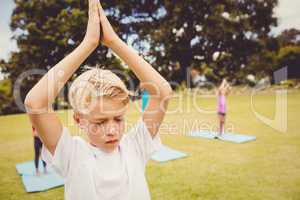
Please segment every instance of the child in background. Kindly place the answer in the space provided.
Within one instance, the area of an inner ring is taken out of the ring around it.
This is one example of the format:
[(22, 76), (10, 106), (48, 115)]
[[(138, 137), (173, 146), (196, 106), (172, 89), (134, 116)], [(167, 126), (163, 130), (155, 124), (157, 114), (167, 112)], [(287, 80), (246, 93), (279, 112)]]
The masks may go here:
[[(34, 160), (36, 172), (37, 177), (38, 176), (40, 175), (39, 168), (39, 160), (40, 154), (42, 147), (43, 144), (42, 143), (35, 128), (32, 125), (32, 132), (34, 140)], [(44, 172), (46, 175), (47, 171), (46, 166), (46, 162), (42, 160), (43, 165), (44, 169)]]
[(193, 87), (197, 88), (201, 88), (205, 86), (207, 82), (205, 75), (201, 74), (201, 71), (199, 69), (193, 68), (190, 70), (190, 74), (192, 79)]
[(222, 134), (224, 134), (225, 125), (226, 113), (226, 97), (229, 93), (231, 89), (231, 88), (226, 79), (223, 79), (222, 82), (217, 91), (217, 111), (219, 119), (219, 131), (218, 136), (215, 136), (215, 139), (222, 136)]
[[(172, 90), (169, 84), (152, 66), (136, 53), (136, 51), (123, 42), (114, 31), (105, 14), (98, 0), (89, 0), (89, 16), (86, 34), (80, 45), (61, 61), (49, 70), (29, 92), (26, 97), (24, 102), (29, 117), (32, 123), (36, 128), (43, 143), (42, 156), (53, 169), (65, 179), (65, 200), (150, 200), (150, 195), (145, 175), (146, 165), (151, 156), (161, 146), (158, 131), (164, 117)], [(124, 61), (140, 80), (141, 88), (147, 90), (149, 99), (148, 104), (141, 117), (129, 131), (123, 136), (125, 128), (125, 115), (128, 107), (129, 97), (129, 92), (121, 79), (109, 70), (93, 69), (86, 71), (74, 80), (69, 91), (69, 100), (74, 112), (74, 119), (80, 130), (87, 135), (88, 141), (83, 140), (80, 136), (71, 136), (69, 129), (64, 126), (52, 108), (52, 104), (62, 88), (73, 74), (85, 60), (98, 46), (100, 42), (110, 48)]]

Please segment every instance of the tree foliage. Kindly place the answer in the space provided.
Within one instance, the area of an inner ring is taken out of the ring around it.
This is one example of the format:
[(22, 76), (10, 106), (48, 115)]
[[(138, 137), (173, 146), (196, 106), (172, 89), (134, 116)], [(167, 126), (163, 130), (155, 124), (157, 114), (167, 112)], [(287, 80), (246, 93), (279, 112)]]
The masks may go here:
[[(102, 0), (101, 2), (110, 20), (118, 34), (143, 53), (156, 69), (160, 71), (168, 80), (180, 83), (185, 81), (188, 67), (192, 66), (202, 68), (210, 80), (217, 81), (224, 77), (238, 81), (247, 73), (256, 69), (252, 63), (253, 59), (260, 63), (259, 53), (264, 52), (268, 56), (270, 47), (275, 48), (269, 35), (271, 26), (276, 26), (277, 21), (273, 14), (273, 9), (277, 4), (277, 0), (184, 0), (130, 0), (126, 1), (116, 0)], [(11, 18), (11, 28), (14, 32), (14, 37), (20, 50), (12, 53), (8, 62), (0, 61), (1, 70), (6, 73), (13, 84), (24, 71), (32, 69), (41, 69), (48, 70), (76, 47), (84, 37), (87, 20), (87, 0), (35, 0), (27, 1), (15, 0), (16, 5)], [(121, 69), (132, 75), (127, 69), (122, 67), (122, 63), (105, 48), (100, 45), (84, 64), (92, 65), (100, 64), (110, 69), (114, 68)], [(22, 86), (22, 98), (39, 78), (38, 76), (31, 76), (24, 80)], [(9, 106), (14, 107), (13, 100)], [(273, 49), (272, 53), (278, 51)]]

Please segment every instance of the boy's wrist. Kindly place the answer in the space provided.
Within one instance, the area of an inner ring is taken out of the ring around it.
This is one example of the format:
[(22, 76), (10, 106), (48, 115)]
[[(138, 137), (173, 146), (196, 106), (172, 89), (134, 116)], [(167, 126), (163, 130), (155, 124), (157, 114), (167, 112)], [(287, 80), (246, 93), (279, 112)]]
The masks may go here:
[(98, 42), (92, 41), (85, 39), (83, 39), (83, 40), (80, 45), (80, 46), (84, 46), (91, 49), (96, 49), (99, 44)]
[(110, 41), (109, 43), (105, 44), (106, 46), (112, 49), (113, 49), (121, 44), (122, 44), (123, 41), (118, 37), (116, 37), (116, 38)]

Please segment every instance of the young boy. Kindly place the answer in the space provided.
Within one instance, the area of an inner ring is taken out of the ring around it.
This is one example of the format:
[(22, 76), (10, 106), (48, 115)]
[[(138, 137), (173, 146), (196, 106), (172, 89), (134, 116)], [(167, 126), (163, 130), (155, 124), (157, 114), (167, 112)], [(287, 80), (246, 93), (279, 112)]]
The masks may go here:
[[(164, 117), (168, 102), (172, 92), (171, 88), (167, 81), (131, 48), (126, 45), (117, 35), (108, 21), (98, 0), (89, 0), (89, 17), (86, 34), (80, 45), (70, 54), (48, 71), (26, 96), (25, 103), (30, 120), (39, 133), (44, 145), (42, 152), (43, 157), (65, 180), (65, 199), (74, 200), (84, 199), (95, 200), (101, 199), (144, 200), (151, 199), (145, 177), (145, 166), (151, 155), (160, 145), (158, 130)], [(143, 88), (149, 92), (149, 102), (141, 118), (128, 133), (123, 136), (123, 132), (125, 128), (124, 116), (127, 108), (128, 100), (128, 92), (123, 82), (114, 74), (108, 70), (92, 69), (80, 75), (72, 84), (69, 94), (69, 99), (74, 112), (74, 118), (80, 129), (87, 134), (88, 142), (78, 137), (72, 137), (68, 129), (64, 127), (52, 109), (52, 104), (62, 87), (83, 62), (99, 44), (101, 31), (101, 43), (113, 50), (133, 71), (139, 79)]]

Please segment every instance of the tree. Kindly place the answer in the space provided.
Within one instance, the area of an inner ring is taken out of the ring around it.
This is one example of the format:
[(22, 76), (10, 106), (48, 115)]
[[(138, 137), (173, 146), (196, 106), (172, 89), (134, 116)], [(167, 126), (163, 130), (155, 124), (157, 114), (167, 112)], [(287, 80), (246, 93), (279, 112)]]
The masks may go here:
[(252, 55), (248, 70), (247, 72), (255, 75), (259, 77), (267, 76), (271, 77), (273, 76), (273, 72), (283, 67), (288, 67), (291, 69), (297, 67), (300, 63), (299, 59), (300, 39), (300, 31), (296, 29), (289, 29), (284, 31), (276, 37), (270, 37), (264, 40), (260, 41), (262, 51), (261, 51), (256, 54)]
[[(273, 9), (277, 4), (277, 0), (259, 1), (261, 0), (249, 0), (239, 1), (223, 0), (219, 1), (213, 0), (188, 0), (184, 1), (176, 0), (166, 0), (162, 1), (156, 1), (158, 5), (154, 15), (144, 15), (151, 19), (145, 23), (147, 28), (137, 26), (138, 32), (143, 34), (144, 38), (149, 38), (151, 54), (155, 59), (155, 65), (160, 66), (159, 70), (172, 80), (183, 81), (188, 67), (192, 65), (196, 66), (200, 66), (204, 64), (210, 68), (214, 75), (209, 78), (217, 80), (223, 77), (227, 77), (239, 79), (235, 76), (243, 73), (236, 73), (247, 69), (243, 69), (250, 61), (251, 55), (260, 52), (265, 47), (259, 43), (267, 39), (271, 24), (276, 25), (277, 21), (273, 14)], [(179, 67), (173, 68), (179, 65)]]
[[(260, 43), (268, 39), (271, 25), (276, 25), (276, 20), (273, 16), (273, 9), (277, 4), (277, 0), (269, 0), (265, 1), (257, 0), (184, 0), (132, 0), (128, 1), (114, 0), (101, 0), (103, 5), (116, 31), (124, 40), (131, 41), (133, 46), (141, 51), (152, 64), (169, 80), (181, 83), (185, 78), (189, 66), (202, 66), (206, 68), (205, 72), (208, 72), (209, 79), (216, 81), (224, 77), (240, 80), (247, 68), (252, 56), (261, 51), (266, 47)], [(87, 19), (87, 0), (37, 0), (25, 1), (15, 0), (16, 7), (11, 18), (11, 28), (15, 33), (14, 38), (17, 42), (19, 52), (13, 52), (8, 62), (1, 62), (0, 67), (14, 83), (21, 73), (30, 69), (41, 69), (48, 70), (78, 45), (84, 36)], [(92, 66), (98, 63), (107, 67), (122, 69), (132, 76), (128, 70), (123, 68), (119, 60), (115, 57), (107, 59), (110, 53), (106, 48), (100, 46), (85, 63)], [(37, 75), (24, 80), (22, 87), (22, 98), (39, 78)], [(9, 107), (14, 106), (13, 101)]]
[(299, 71), (300, 65), (300, 45), (296, 46), (290, 46), (282, 47), (280, 50), (278, 57), (278, 69), (282, 67), (289, 67), (290, 69), (293, 68), (298, 68), (298, 72)]
[(277, 37), (280, 43), (280, 46), (283, 46), (300, 45), (300, 30), (299, 30), (292, 28), (293, 29), (289, 29), (285, 30)]
[(275, 37), (270, 36), (269, 38), (266, 38), (259, 40), (259, 43), (261, 51), (257, 52), (252, 55), (250, 55), (248, 66), (245, 70), (245, 73), (255, 75), (258, 79), (263, 78), (267, 76), (271, 78), (272, 80), (273, 73), (278, 67), (278, 54), (280, 49), (280, 45), (278, 39)]
[[(9, 79), (15, 84), (18, 77), (24, 72), (33, 69), (48, 70), (74, 49), (82, 40), (84, 36), (87, 22), (88, 12), (88, 0), (67, 0), (63, 1), (57, 0), (39, 0), (23, 1), (15, 0), (16, 6), (11, 17), (10, 27), (14, 33), (13, 39), (16, 40), (19, 51), (12, 53), (10, 58), (6, 63), (3, 59), (0, 63), (0, 68), (2, 72), (7, 74)], [(108, 49), (100, 45), (84, 64), (94, 66), (97, 64), (105, 65), (108, 69), (122, 69), (121, 63), (117, 58), (112, 56)], [(42, 76), (29, 76), (22, 81), (21, 92), (21, 99), (24, 99), (26, 94), (38, 80)], [(119, 24), (114, 28), (124, 39), (128, 38), (126, 25)], [(9, 108), (4, 110), (10, 112), (18, 112), (14, 109), (8, 109), (17, 107), (11, 94), (9, 97), (11, 101), (8, 106)], [(103, 6), (108, 8), (109, 15), (115, 14), (111, 4), (107, 5), (104, 1)], [(115, 18), (112, 18), (112, 23), (116, 22)], [(77, 74), (83, 72), (79, 68)], [(123, 3), (117, 2), (122, 5)]]
[(284, 31), (278, 36), (278, 40), (280, 44), (280, 49), (278, 53), (278, 64), (277, 69), (284, 67), (288, 67), (291, 70), (295, 70), (299, 71), (300, 61), (300, 30), (294, 29), (289, 29)]

